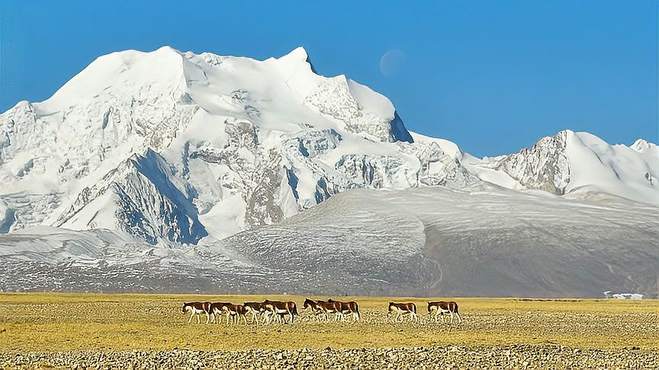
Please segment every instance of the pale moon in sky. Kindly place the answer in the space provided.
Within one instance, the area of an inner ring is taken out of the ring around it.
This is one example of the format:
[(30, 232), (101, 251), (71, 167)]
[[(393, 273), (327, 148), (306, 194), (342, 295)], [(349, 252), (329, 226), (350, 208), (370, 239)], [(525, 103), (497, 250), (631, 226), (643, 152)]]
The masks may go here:
[(391, 49), (386, 52), (381, 56), (379, 64), (380, 72), (385, 76), (390, 76), (394, 74), (398, 71), (405, 60), (405, 56), (404, 52), (398, 49)]

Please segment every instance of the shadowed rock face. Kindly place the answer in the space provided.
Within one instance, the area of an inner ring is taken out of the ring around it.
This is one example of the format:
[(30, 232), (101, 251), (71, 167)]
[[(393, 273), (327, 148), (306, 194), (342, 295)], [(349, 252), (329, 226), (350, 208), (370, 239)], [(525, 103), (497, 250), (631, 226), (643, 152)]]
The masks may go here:
[(524, 149), (518, 153), (507, 156), (498, 163), (497, 168), (507, 173), (521, 184), (531, 189), (537, 189), (560, 195), (565, 194), (565, 189), (570, 181), (570, 171), (568, 159), (566, 155), (566, 132), (561, 132), (555, 136), (543, 138), (529, 149)]

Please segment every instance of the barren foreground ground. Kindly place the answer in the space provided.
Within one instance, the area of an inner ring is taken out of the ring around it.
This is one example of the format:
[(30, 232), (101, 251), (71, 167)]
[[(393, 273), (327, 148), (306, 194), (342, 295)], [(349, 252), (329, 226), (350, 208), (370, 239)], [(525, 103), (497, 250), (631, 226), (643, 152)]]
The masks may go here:
[(262, 300), (266, 296), (237, 296), (49, 294), (0, 294), (0, 367), (29, 366), (95, 366), (101, 364), (116, 367), (140, 366), (181, 367), (343, 367), (380, 368), (390, 365), (394, 367), (484, 367), (501, 366), (524, 367), (656, 367), (659, 362), (659, 301), (575, 300), (540, 301), (536, 300), (463, 298), (456, 299), (465, 322), (458, 324), (427, 323), (425, 298), (394, 299), (417, 302), (421, 323), (390, 323), (386, 321), (386, 308), (389, 298), (337, 297), (359, 301), (363, 319), (359, 322), (312, 322), (302, 308), (303, 296), (267, 296), (273, 299), (295, 300), (303, 319), (293, 324), (249, 325), (187, 324), (187, 317), (180, 310), (183, 301), (230, 301), (237, 303)]

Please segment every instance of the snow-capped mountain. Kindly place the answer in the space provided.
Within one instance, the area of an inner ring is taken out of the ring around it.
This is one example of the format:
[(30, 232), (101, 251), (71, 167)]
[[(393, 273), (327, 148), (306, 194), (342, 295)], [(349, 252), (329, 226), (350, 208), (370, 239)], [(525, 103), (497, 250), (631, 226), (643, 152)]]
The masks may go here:
[(152, 243), (161, 240), (194, 244), (207, 235), (223, 238), (250, 227), (277, 222), (351, 188), (406, 188), (424, 185), (443, 185), (460, 187), (478, 180), (460, 166), (461, 153), (453, 143), (427, 138), (414, 140), (387, 98), (344, 76), (328, 78), (315, 74), (302, 47), (280, 58), (261, 61), (245, 58), (181, 52), (165, 47), (149, 53), (127, 51), (101, 56), (56, 92), (50, 99), (40, 103), (21, 102), (0, 116), (0, 203), (3, 217), (0, 230), (10, 231), (41, 224), (80, 230), (105, 228), (131, 234)]
[[(409, 132), (388, 98), (344, 76), (322, 77), (313, 70), (305, 50), (299, 47), (283, 57), (264, 60), (183, 52), (166, 47), (151, 52), (123, 51), (98, 58), (43, 103), (21, 102), (0, 116), (0, 244), (0, 290), (35, 289), (74, 289), (255, 292), (286, 290), (384, 294), (589, 295), (615, 288), (652, 293), (659, 255), (659, 148), (641, 138), (631, 146), (611, 145), (591, 134), (562, 131), (514, 154), (488, 158), (474, 158), (449, 141)], [(328, 273), (346, 277), (340, 281), (327, 280)]]
[(537, 189), (560, 195), (578, 196), (607, 195), (615, 195), (640, 202), (659, 205), (659, 184), (656, 179), (659, 174), (659, 153), (656, 145), (640, 139), (630, 146), (620, 145), (611, 145), (590, 133), (566, 131), (559, 132), (556, 136), (542, 138), (532, 147), (511, 155), (492, 158), (478, 159), (472, 157), (464, 161), (471, 172), (479, 174), (482, 179), (507, 187), (517, 189)]

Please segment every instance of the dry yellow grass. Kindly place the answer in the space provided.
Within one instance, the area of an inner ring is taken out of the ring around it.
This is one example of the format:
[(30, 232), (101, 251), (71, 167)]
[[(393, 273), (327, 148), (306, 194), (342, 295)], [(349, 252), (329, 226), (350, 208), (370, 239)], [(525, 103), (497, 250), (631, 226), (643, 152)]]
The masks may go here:
[[(472, 345), (556, 344), (580, 348), (617, 349), (627, 347), (638, 347), (645, 350), (659, 350), (659, 300), (629, 301), (607, 300), (589, 300), (531, 301), (511, 299), (457, 298), (465, 321), (461, 324), (386, 323), (386, 303), (390, 300), (416, 302), (424, 320), (426, 315), (425, 299), (350, 297), (360, 303), (363, 320), (357, 323), (315, 322), (302, 321), (293, 325), (281, 324), (263, 326), (186, 324), (188, 317), (181, 312), (181, 302), (193, 300), (245, 302), (262, 300), (265, 296), (229, 296), (122, 294), (0, 294), (0, 351), (139, 350), (170, 350), (176, 348), (207, 350), (213, 349), (292, 348), (308, 347), (315, 348), (391, 347), (453, 344)], [(267, 296), (276, 299), (295, 300), (301, 312), (304, 296)]]

